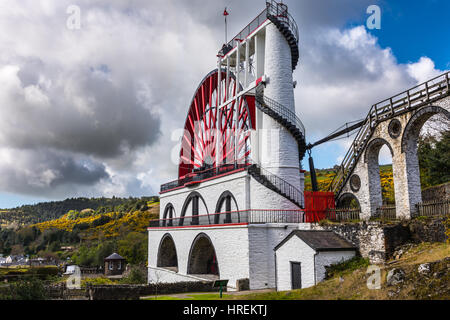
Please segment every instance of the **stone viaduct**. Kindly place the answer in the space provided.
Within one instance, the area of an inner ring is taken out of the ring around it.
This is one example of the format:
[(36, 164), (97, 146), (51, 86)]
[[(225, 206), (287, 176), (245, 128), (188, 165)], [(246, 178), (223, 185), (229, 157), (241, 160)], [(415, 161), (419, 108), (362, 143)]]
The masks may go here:
[(338, 206), (346, 207), (353, 198), (359, 203), (361, 210), (361, 218), (366, 220), (377, 215), (377, 211), (382, 205), (382, 197), (378, 158), (381, 147), (385, 145), (389, 148), (393, 161), (393, 174), (395, 197), (396, 217), (402, 219), (410, 219), (416, 212), (416, 204), (422, 202), (418, 156), (418, 139), (420, 131), (427, 120), (434, 115), (441, 114), (450, 120), (450, 93), (449, 72), (433, 79), (373, 106), (344, 159), (340, 169), (333, 182), (331, 188), (335, 193)]

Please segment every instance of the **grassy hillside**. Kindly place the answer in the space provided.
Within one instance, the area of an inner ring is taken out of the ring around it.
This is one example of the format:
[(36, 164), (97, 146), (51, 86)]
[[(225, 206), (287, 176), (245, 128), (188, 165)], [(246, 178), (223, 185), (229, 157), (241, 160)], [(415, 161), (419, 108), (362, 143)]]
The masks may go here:
[[(75, 263), (88, 266), (101, 266), (105, 257), (113, 252), (117, 252), (133, 264), (145, 264), (147, 257), (147, 237), (146, 230), (151, 219), (157, 219), (159, 215), (159, 200), (156, 196), (151, 198), (131, 198), (116, 206), (105, 207), (101, 206), (96, 210), (89, 208), (81, 210), (70, 210), (56, 219), (21, 227), (17, 230), (7, 229), (0, 230), (0, 253), (6, 254), (27, 254), (31, 256), (51, 257), (63, 260), (71, 259)], [(62, 248), (70, 246), (70, 250)]]
[[(123, 211), (124, 207), (134, 204), (141, 199), (137, 198), (120, 198), (116, 197), (110, 198), (73, 198), (60, 201), (45, 202), (32, 205), (24, 205), (16, 208), (0, 210), (0, 228), (11, 228), (16, 229), (28, 225), (50, 220), (56, 219), (62, 216), (70, 210), (81, 211), (88, 208), (97, 211), (107, 212), (116, 210), (117, 211)], [(154, 198), (150, 197), (143, 200), (151, 200)]]
[[(369, 264), (367, 260), (360, 258), (355, 258), (349, 262), (333, 266), (329, 271), (330, 277), (326, 280), (313, 287), (283, 292), (248, 293), (234, 292), (224, 294), (223, 299), (228, 300), (351, 300), (450, 300), (450, 274), (448, 266), (450, 262), (450, 243), (423, 243), (413, 246), (397, 260), (393, 260), (381, 267), (381, 289), (368, 289), (367, 284), (369, 276), (366, 272)], [(206, 294), (186, 294), (152, 297), (146, 298), (150, 300), (156, 299), (165, 300), (219, 300), (219, 296), (216, 292)], [(387, 280), (387, 275), (394, 268), (404, 270), (405, 276), (401, 283), (388, 285)], [(420, 264), (429, 264), (429, 272), (425, 273), (418, 272)]]
[[(386, 204), (395, 204), (394, 190), (392, 169), (392, 165), (381, 165), (380, 168), (380, 173), (382, 192), (383, 199)], [(319, 191), (329, 191), (332, 182), (336, 172), (332, 169), (316, 169), (316, 174)], [(305, 172), (305, 191), (312, 191), (311, 177), (310, 172)]]
[[(423, 243), (413, 247), (398, 260), (388, 262), (381, 270), (381, 290), (370, 290), (367, 286), (367, 266), (356, 269), (350, 268), (338, 273), (331, 278), (313, 287), (304, 289), (282, 292), (274, 292), (239, 296), (239, 299), (246, 299), (271, 300), (275, 299), (296, 300), (378, 300), (399, 299), (403, 300), (426, 299), (439, 299), (446, 300), (450, 299), (450, 274), (448, 266), (450, 262), (450, 243)], [(405, 272), (405, 278), (403, 282), (397, 285), (388, 285), (386, 279), (387, 273), (394, 268), (401, 269)], [(418, 272), (419, 264), (430, 263), (431, 271), (425, 275)]]
[(28, 226), (31, 227), (36, 227), (42, 232), (49, 230), (62, 230), (68, 232), (79, 231), (79, 236), (81, 240), (94, 240), (118, 237), (126, 234), (130, 232), (144, 232), (148, 226), (151, 219), (157, 219), (159, 215), (159, 202), (153, 201), (147, 201), (148, 209), (143, 211), (138, 210), (127, 212), (115, 212), (99, 213), (92, 210), (86, 209), (80, 212), (69, 211), (68, 213), (57, 219)]

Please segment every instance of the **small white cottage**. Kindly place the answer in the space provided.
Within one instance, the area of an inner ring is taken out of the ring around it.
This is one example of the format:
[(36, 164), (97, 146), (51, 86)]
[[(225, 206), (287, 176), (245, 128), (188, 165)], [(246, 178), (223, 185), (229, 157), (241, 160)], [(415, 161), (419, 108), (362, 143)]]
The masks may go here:
[(315, 285), (325, 278), (325, 267), (334, 264), (353, 258), (356, 253), (356, 248), (349, 242), (332, 231), (311, 231), (295, 230), (288, 235), (285, 239), (274, 248), (275, 252), (276, 286), (277, 291), (283, 291), (310, 287)]

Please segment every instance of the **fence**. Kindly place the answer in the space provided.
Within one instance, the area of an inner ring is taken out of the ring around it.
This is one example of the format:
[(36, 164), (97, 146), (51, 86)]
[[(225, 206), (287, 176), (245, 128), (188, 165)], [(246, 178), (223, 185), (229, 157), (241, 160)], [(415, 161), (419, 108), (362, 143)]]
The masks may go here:
[(445, 199), (447, 200), (433, 201), (416, 204), (417, 211), (416, 215), (419, 216), (431, 217), (440, 216), (445, 216), (450, 214), (450, 199)]
[[(150, 228), (169, 227), (176, 227), (200, 225), (214, 225), (244, 223), (251, 224), (274, 223), (314, 223), (325, 219), (337, 222), (356, 221), (360, 221), (361, 208), (332, 208), (329, 200), (332, 194), (311, 192), (305, 192), (306, 206), (306, 210), (248, 210), (224, 212), (211, 214), (192, 216), (187, 216), (154, 220), (150, 220)], [(413, 218), (417, 216), (444, 216), (450, 214), (450, 199), (442, 201), (437, 201), (418, 204), (418, 213)], [(384, 206), (377, 209), (375, 215), (370, 219), (378, 219), (390, 221), (398, 220), (396, 216), (396, 210), (395, 206)]]
[(396, 207), (394, 206), (384, 206), (377, 208), (376, 213), (376, 215), (372, 218), (378, 218), (384, 220), (396, 220)]
[(355, 221), (359, 221), (360, 219), (361, 209), (359, 208), (338, 208), (340, 209), (328, 208), (327, 211), (326, 216), (327, 220), (338, 222)]

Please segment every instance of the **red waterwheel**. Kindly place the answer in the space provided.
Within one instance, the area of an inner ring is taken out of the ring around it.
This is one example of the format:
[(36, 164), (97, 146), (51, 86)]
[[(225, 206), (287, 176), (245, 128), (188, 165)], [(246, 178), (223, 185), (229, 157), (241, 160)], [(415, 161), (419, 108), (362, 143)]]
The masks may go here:
[[(250, 129), (254, 129), (255, 103), (254, 96), (243, 95), (237, 102), (235, 98), (218, 111), (218, 107), (236, 94), (236, 82), (234, 76), (230, 76), (227, 82), (226, 77), (226, 72), (222, 71), (220, 84), (218, 82), (218, 70), (216, 69), (208, 74), (202, 81), (194, 94), (186, 119), (181, 146), (179, 170), (179, 177), (181, 178), (190, 173), (207, 169), (226, 164), (247, 163), (250, 155)], [(219, 102), (218, 89), (220, 86), (221, 98)], [(237, 108), (237, 122), (235, 115)], [(215, 162), (218, 155), (218, 163)], [(236, 147), (237, 151), (235, 156)]]

